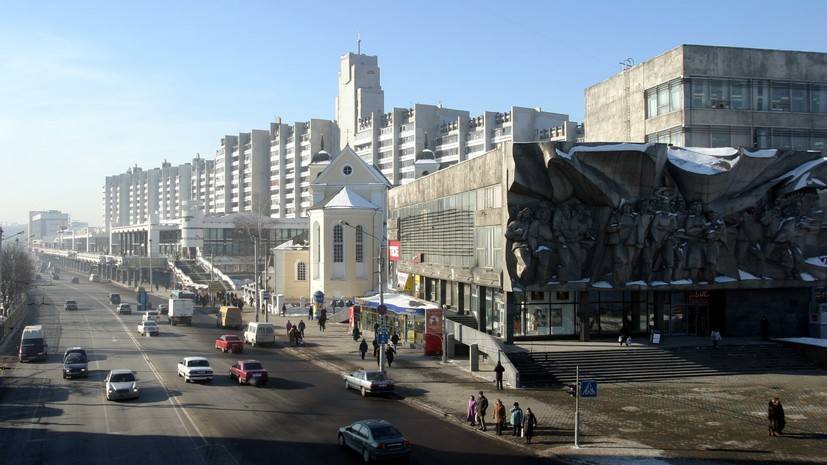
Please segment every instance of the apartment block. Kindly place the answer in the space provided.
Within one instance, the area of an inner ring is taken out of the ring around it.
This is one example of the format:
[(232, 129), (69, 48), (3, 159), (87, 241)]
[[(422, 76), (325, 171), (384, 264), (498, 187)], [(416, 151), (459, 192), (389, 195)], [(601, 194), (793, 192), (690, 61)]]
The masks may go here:
[(708, 147), (738, 146), (803, 150), (827, 150), (827, 53), (693, 45), (681, 45), (661, 55), (626, 69), (607, 80), (587, 88), (585, 94), (585, 141), (661, 142), (685, 146)]

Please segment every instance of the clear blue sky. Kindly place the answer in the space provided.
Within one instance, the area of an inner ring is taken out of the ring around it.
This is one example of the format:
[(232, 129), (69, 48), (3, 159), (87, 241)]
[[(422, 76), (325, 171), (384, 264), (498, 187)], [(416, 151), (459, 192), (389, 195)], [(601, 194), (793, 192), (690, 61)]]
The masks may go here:
[(514, 104), (570, 114), (573, 120), (583, 120), (583, 89), (620, 71), (619, 61), (631, 56), (637, 63), (683, 43), (723, 45), (827, 52), (827, 6), (821, 1), (708, 1), (453, 2), (444, 0), (436, 2), (283, 2), (149, 2), (40, 2), (0, 1), (0, 222), (24, 221), (29, 209), (61, 209), (77, 219), (99, 225), (103, 177), (125, 171), (131, 165), (158, 166), (165, 158), (176, 164), (187, 161), (198, 152), (211, 158), (222, 135), (266, 127), (277, 113), (287, 121), (303, 121), (312, 117), (333, 118), (339, 55), (355, 48), (355, 33), (361, 32), (364, 53), (379, 55), (387, 108), (415, 103), (436, 103), (473, 112), (500, 111)]

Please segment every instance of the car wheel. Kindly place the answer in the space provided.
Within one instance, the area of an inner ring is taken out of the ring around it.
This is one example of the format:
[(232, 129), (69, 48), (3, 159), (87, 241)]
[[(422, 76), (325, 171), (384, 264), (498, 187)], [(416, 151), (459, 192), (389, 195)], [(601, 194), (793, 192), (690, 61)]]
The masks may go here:
[(369, 451), (368, 452), (367, 448), (363, 448), (362, 453), (362, 458), (364, 463), (370, 463), (371, 461), (371, 457)]
[(238, 381), (239, 385), (243, 385), (244, 383), (244, 382), (243, 378), (239, 376), (238, 379)]
[(225, 348), (223, 349), (222, 350), (223, 353), (227, 353), (229, 351)]
[(339, 433), (341, 434), (338, 434), (338, 443), (340, 447), (344, 448), (346, 447), (345, 440), (343, 434)]
[(189, 383), (191, 380), (185, 376), (184, 377), (185, 383)]
[(345, 387), (347, 391), (348, 390), (350, 389), (350, 385), (348, 381), (346, 379), (345, 383)]
[(363, 387), (361, 387), (360, 392), (362, 397), (366, 397), (367, 396), (367, 392), (365, 388)]

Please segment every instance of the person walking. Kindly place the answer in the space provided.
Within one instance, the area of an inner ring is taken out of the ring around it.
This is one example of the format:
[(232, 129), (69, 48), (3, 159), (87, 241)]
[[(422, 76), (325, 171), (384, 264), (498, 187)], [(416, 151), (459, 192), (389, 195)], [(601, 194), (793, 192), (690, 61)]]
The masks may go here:
[(290, 333), (291, 328), (292, 330), (293, 324), (289, 321), (291, 320), (287, 320), (286, 325), (285, 325), (288, 336)]
[(521, 430), (523, 419), (523, 412), (520, 407), (518, 402), (515, 402), (510, 410), (510, 421), (513, 427), (513, 431), (512, 435), (518, 438), (521, 434)]
[(476, 415), (477, 403), (475, 399), (474, 395), (471, 395), (467, 406), (467, 420), (471, 426), (476, 426)]
[(398, 345), (399, 339), (400, 339), (397, 333), (395, 332), (394, 332), (390, 339), (393, 345), (394, 349), (396, 349)]
[(762, 340), (766, 341), (769, 340), (769, 328), (770, 324), (765, 314), (763, 314), (759, 323), (761, 336)]
[(388, 365), (389, 368), (392, 365), (395, 355), (396, 352), (391, 345), (386, 346), (386, 357)]
[(536, 417), (533, 413), (530, 408), (527, 408), (523, 421), (523, 434), (526, 440), (527, 445), (528, 443), (529, 445), (534, 434), (534, 430), (537, 425), (537, 421)]
[(281, 315), (282, 317), (286, 316), (287, 310), (286, 305), (287, 304), (283, 303), (281, 309)]
[(302, 320), (301, 319), (298, 325), (298, 329), (303, 339), (306, 326), (305, 322)]
[(500, 399), (496, 399), (494, 407), (493, 418), (495, 425), (496, 435), (501, 436), (505, 421), (506, 413), (504, 405)]
[(358, 327), (359, 326), (354, 326), (352, 330), (352, 336), (354, 341), (358, 341), (361, 336), (361, 333)]
[(494, 369), (495, 375), (495, 382), (497, 390), (503, 390), (503, 374), (505, 370), (503, 366), (499, 360), (498, 360), (497, 364)]
[(326, 313), (323, 311), (321, 315), (319, 316), (318, 321), (320, 331), (323, 332), (325, 331), (326, 321)]
[(711, 337), (713, 349), (717, 349), (720, 342), (722, 338), (720, 332), (717, 328), (714, 328), (711, 333), (710, 337)]
[(373, 350), (373, 356), (376, 358), (378, 358), (379, 350), (379, 345), (375, 338), (374, 338), (372, 342)]
[(365, 358), (366, 353), (368, 349), (368, 345), (364, 337), (359, 345), (359, 351), (361, 355), (361, 359), (364, 360)]
[(484, 396), (483, 391), (479, 391), (479, 396), (477, 402), (477, 422), (479, 423), (481, 431), (487, 431), (486, 419), (485, 417), (487, 409), (489, 405), (488, 399)]
[(769, 436), (772, 436), (776, 437), (782, 434), (785, 426), (785, 413), (779, 397), (775, 397), (768, 403), (768, 416)]

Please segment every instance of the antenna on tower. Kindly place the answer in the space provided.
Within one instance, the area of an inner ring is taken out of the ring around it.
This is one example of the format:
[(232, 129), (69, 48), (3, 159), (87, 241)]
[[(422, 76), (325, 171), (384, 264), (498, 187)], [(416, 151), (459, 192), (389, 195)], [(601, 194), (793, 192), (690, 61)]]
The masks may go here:
[(361, 41), (360, 34), (361, 33), (357, 32), (357, 41), (356, 39), (357, 45), (357, 54), (361, 55)]

